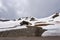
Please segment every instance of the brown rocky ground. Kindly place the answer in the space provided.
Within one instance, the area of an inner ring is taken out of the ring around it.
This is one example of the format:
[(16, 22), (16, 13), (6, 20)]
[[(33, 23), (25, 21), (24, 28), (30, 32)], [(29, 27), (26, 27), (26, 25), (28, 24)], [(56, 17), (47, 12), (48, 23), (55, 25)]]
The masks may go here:
[(0, 40), (60, 40), (60, 37), (0, 37)]
[(45, 31), (47, 31), (39, 27), (29, 27), (25, 29), (23, 29), (11, 30), (10, 31), (0, 32), (0, 40), (60, 40), (60, 37), (58, 36), (56, 36), (54, 37), (55, 36), (51, 37), (53, 36), (49, 37), (41, 37), (41, 34)]
[(23, 29), (19, 29), (6, 31), (0, 32), (0, 37), (23, 37), (21, 36), (30, 37), (37, 36), (41, 36), (44, 31), (45, 31), (47, 30), (40, 28), (42, 27), (34, 27), (30, 26), (30, 27)]

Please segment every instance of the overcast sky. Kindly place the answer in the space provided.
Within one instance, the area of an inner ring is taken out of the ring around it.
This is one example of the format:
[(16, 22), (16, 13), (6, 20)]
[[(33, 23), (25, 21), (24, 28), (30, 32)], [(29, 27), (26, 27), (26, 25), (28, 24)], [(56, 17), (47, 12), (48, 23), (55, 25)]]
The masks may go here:
[(60, 10), (60, 0), (0, 0), (0, 18), (10, 18), (10, 19), (14, 18), (12, 19), (16, 18), (28, 16), (33, 16), (39, 18), (46, 17), (51, 15), (56, 12), (59, 12)]

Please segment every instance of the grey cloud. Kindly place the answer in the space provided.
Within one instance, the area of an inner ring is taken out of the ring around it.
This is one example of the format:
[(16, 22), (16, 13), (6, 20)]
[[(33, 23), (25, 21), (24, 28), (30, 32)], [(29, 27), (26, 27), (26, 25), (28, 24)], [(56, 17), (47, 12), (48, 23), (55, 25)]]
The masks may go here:
[(35, 16), (41, 18), (41, 17), (45, 17), (51, 15), (55, 12), (59, 11), (60, 7), (59, 2), (60, 4), (60, 0), (31, 0), (31, 2), (30, 3), (32, 12), (31, 13)]
[[(3, 12), (0, 12), (0, 17), (7, 18), (11, 18), (9, 19), (16, 18), (17, 18), (25, 16), (33, 16), (39, 18), (49, 16), (53, 14), (55, 12), (60, 12), (60, 0), (25, 0), (25, 3), (24, 0), (2, 0), (3, 5), (7, 10), (6, 12), (2, 7), (0, 10)], [(19, 13), (17, 13), (18, 10)], [(16, 1), (17, 1), (17, 2), (16, 3)], [(10, 3), (9, 4), (9, 2), (10, 2)], [(11, 2), (12, 2), (12, 3), (11, 4)], [(18, 6), (17, 7), (17, 5), (18, 5)]]

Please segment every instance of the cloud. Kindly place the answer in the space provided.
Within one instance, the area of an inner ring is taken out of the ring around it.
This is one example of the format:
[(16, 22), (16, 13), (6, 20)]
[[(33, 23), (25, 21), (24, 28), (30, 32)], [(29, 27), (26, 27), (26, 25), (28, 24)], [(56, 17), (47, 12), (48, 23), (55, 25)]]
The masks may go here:
[(28, 0), (0, 0), (0, 17), (11, 18), (15, 18), (23, 16), (26, 16), (31, 15), (29, 14), (27, 8), (28, 10), (28, 3), (29, 5)]
[(60, 2), (59, 3), (60, 0), (31, 0), (30, 3), (31, 7), (30, 5), (31, 10), (31, 14), (33, 14), (33, 16), (40, 17), (38, 18), (45, 17), (51, 15), (55, 12), (57, 12), (60, 8), (60, 4), (59, 6)]
[[(48, 16), (54, 13), (55, 12), (60, 10), (60, 1), (59, 3), (60, 0), (0, 0), (0, 17), (11, 18), (16, 18), (26, 16), (34, 16), (39, 18)], [(9, 16), (6, 16), (7, 15)]]

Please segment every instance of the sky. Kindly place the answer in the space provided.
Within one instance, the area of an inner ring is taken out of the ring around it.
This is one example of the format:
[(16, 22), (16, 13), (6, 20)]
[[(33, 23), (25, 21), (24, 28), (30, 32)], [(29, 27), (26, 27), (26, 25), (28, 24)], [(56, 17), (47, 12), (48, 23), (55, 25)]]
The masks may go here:
[(12, 19), (22, 17), (31, 16), (39, 18), (47, 17), (55, 13), (56, 12), (60, 12), (60, 0), (0, 0), (0, 18), (7, 18)]

